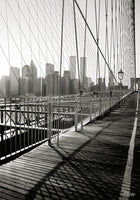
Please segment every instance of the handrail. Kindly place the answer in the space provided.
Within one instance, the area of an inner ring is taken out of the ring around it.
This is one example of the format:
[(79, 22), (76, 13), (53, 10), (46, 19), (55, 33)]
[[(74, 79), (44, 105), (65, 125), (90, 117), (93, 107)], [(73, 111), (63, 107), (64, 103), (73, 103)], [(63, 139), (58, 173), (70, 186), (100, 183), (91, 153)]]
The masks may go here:
[[(117, 95), (118, 96), (96, 98), (83, 96), (80, 103), (78, 97), (72, 101), (67, 102), (62, 105), (57, 104), (57, 102), (53, 101), (50, 103), (46, 102), (38, 104), (33, 102), (33, 104), (25, 104), (20, 102), (19, 104), (5, 104), (5, 108), (0, 106), (0, 159), (4, 159), (8, 156), (15, 154), (26, 149), (30, 148), (30, 146), (34, 146), (41, 142), (45, 141), (55, 135), (56, 136), (69, 130), (78, 130), (81, 126), (94, 120), (98, 117), (102, 116), (113, 109), (121, 104), (127, 98), (131, 95), (132, 92), (128, 92), (121, 97)], [(102, 105), (100, 108), (100, 102), (101, 101)], [(81, 105), (82, 107), (82, 113), (81, 110)], [(83, 122), (81, 123), (81, 119)]]

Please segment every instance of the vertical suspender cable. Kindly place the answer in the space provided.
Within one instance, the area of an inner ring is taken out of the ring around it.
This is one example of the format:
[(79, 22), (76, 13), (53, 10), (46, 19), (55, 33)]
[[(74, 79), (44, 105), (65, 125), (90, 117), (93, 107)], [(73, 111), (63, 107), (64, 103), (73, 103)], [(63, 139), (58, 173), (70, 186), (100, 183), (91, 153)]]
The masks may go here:
[(62, 12), (61, 27), (61, 45), (60, 49), (61, 47), (60, 52), (60, 66), (59, 71), (60, 69), (59, 73), (60, 71), (60, 75), (59, 84), (60, 84), (59, 89), (59, 99), (60, 101), (61, 91), (61, 83), (62, 69), (62, 63), (63, 49), (63, 36), (64, 22), (64, 1), (66, 0), (62, 0)]
[[(62, 11), (61, 26), (61, 39), (60, 54), (60, 66), (59, 73), (60, 71), (59, 84), (59, 110), (60, 108), (60, 102), (61, 98), (60, 100), (61, 94), (61, 83), (62, 69), (62, 63), (63, 49), (63, 35), (64, 29), (63, 31), (64, 27), (64, 12), (65, 0), (62, 0)], [(58, 130), (57, 145), (59, 145), (59, 130)], [(58, 116), (59, 118), (59, 115)]]
[[(9, 33), (9, 23), (8, 19), (7, 6), (7, 0), (5, 0), (5, 5), (6, 15), (6, 19), (7, 33), (7, 43), (8, 47), (7, 45), (8, 49), (8, 60), (9, 66), (11, 69), (11, 64), (10, 66), (11, 62), (10, 53), (10, 46)], [(11, 96), (11, 89), (10, 91), (10, 98)], [(10, 83), (11, 81), (11, 75), (10, 77)]]
[(45, 50), (46, 60), (46, 62), (48, 57), (47, 46), (47, 36), (46, 23), (46, 7), (45, 0), (43, 1), (44, 3), (44, 11), (43, 15), (44, 19), (44, 25), (45, 29), (44, 27), (45, 31), (45, 42), (46, 40), (45, 46)]
[(31, 23), (30, 10), (30, 0), (28, 0), (28, 10), (29, 22), (28, 21), (29, 25), (29, 36), (30, 48), (30, 52), (31, 56), (30, 54), (31, 57), (31, 61), (32, 59), (32, 43), (31, 30)]
[(83, 122), (82, 111), (83, 113), (82, 108), (82, 101), (81, 96), (82, 98), (82, 92), (81, 88), (82, 80), (81, 82), (80, 77), (79, 62), (79, 58), (78, 45), (77, 30), (76, 18), (75, 5), (75, 1), (73, 0), (73, 4), (74, 18), (74, 23), (75, 35), (76, 49), (77, 63), (78, 72), (79, 84), (80, 98), (81, 113), (81, 130), (83, 127)]
[[(120, 11), (120, 0), (119, 0), (117, 4), (117, 73), (119, 70), (119, 19), (120, 13), (119, 15)], [(118, 78), (118, 77), (117, 76), (117, 78)]]
[(75, 1), (73, 0), (73, 5), (74, 19), (74, 25), (75, 35), (76, 49), (77, 63), (78, 72), (79, 86), (79, 91), (81, 94), (81, 83), (80, 76), (79, 63), (79, 57), (78, 44), (77, 31), (76, 18), (75, 5)]
[[(87, 32), (87, 26), (85, 22), (85, 24), (84, 38), (84, 53), (83, 58), (84, 56), (83, 60), (84, 58), (83, 62), (84, 60), (83, 73), (83, 79), (82, 77), (83, 81), (83, 90), (85, 87), (85, 78), (86, 70), (85, 72), (86, 68), (86, 65), (85, 67), (86, 63), (86, 46)], [(88, 0), (86, 0), (85, 16), (86, 22), (87, 20), (87, 12)]]
[(134, 90), (136, 90), (136, 52), (135, 39), (135, 0), (133, 0), (133, 24), (134, 38), (134, 42), (133, 40), (134, 46), (134, 50), (133, 48), (134, 56)]
[[(21, 59), (20, 57), (21, 61), (20, 60), (21, 63), (21, 68), (23, 65), (23, 56), (22, 51), (23, 53), (22, 48), (22, 41), (21, 26), (21, 18), (19, 6), (19, 1), (21, 0), (18, 0), (18, 15), (19, 25), (18, 23), (19, 31), (19, 38), (20, 42), (19, 40), (20, 44), (20, 53), (21, 51), (20, 55)], [(19, 82), (19, 93), (21, 94), (25, 94), (25, 90), (23, 85), (22, 85), (20, 81)]]
[(119, 36), (119, 44), (120, 50), (119, 48), (120, 52), (120, 58), (119, 56), (120, 60), (119, 58), (120, 70), (122, 68), (121, 55), (121, 0), (120, 0), (119, 5), (120, 3), (119, 7), (120, 5), (119, 16), (119, 33), (120, 31)]
[(97, 58), (96, 73), (96, 81), (97, 83), (97, 78), (99, 78), (99, 84), (98, 82), (99, 86), (99, 92), (101, 90), (100, 79), (100, 69), (99, 54), (99, 48), (98, 50), (99, 42), (99, 36), (100, 22), (100, 0), (99, 0), (98, 7), (98, 14), (97, 11), (97, 4), (96, 0), (94, 0), (95, 4), (94, 3), (95, 7), (95, 17), (96, 29), (96, 33), (97, 47)]
[[(42, 97), (42, 79), (41, 74), (42, 76), (41, 71), (42, 71), (41, 66), (41, 60), (40, 47), (40, 37), (39, 26), (39, 22), (38, 9), (38, 5), (37, 0), (36, 1), (36, 8), (37, 22), (37, 31), (38, 45), (38, 54), (39, 58), (40, 72), (41, 83), (40, 86), (41, 88), (40, 89), (41, 93), (40, 94)], [(37, 86), (38, 88), (38, 85)]]
[(77, 0), (74, 0), (75, 3), (81, 15), (87, 26), (87, 28), (93, 40), (93, 41), (97, 47), (100, 53), (100, 54), (104, 61), (106, 63), (109, 70), (114, 78), (115, 81), (118, 85), (118, 82), (116, 78), (112, 72), (112, 71), (106, 59), (105, 58), (105, 57), (100, 47), (98, 46), (97, 41), (94, 36), (92, 31), (91, 30), (90, 26), (89, 25), (85, 19), (85, 18), (82, 12), (78, 3), (77, 4)]
[[(105, 10), (106, 24), (105, 39), (105, 57), (108, 63), (109, 61), (109, 49), (108, 34), (108, 0), (105, 0)], [(106, 76), (106, 67), (107, 67), (105, 62), (104, 73), (104, 79)], [(105, 89), (105, 84), (104, 87)]]
[[(113, 25), (112, 30), (113, 28), (113, 34), (112, 32), (113, 36), (113, 72), (115, 76), (115, 56), (116, 58), (115, 49), (115, 42), (116, 44), (115, 39), (115, 19), (114, 21), (115, 13), (115, 2), (114, 4), (115, 0), (113, 0), (113, 8), (112, 13), (113, 11), (112, 15), (113, 13), (113, 22), (112, 27)], [(113, 80), (113, 82), (114, 82), (114, 81)]]
[[(18, 78), (15, 72), (11, 66), (11, 60), (10, 49), (10, 45), (9, 32), (9, 22), (8, 18), (7, 5), (8, 4), (7, 0), (5, 0), (6, 14), (6, 21), (5, 21), (7, 29), (7, 35), (8, 49), (8, 60), (9, 66), (13, 73), (17, 81), (18, 81)], [(11, 96), (11, 89), (10, 91), (10, 98)], [(10, 77), (10, 83), (11, 81), (11, 75)]]
[(7, 32), (7, 37), (8, 51), (8, 58), (10, 64), (10, 47), (9, 34), (9, 23), (8, 19), (7, 6), (7, 0), (5, 0), (5, 4), (6, 8), (5, 11), (6, 9), (6, 18)]
[[(111, 69), (112, 67), (111, 68), (112, 64), (112, 53), (113, 39), (113, 0), (111, 0), (111, 36), (110, 34), (111, 39), (110, 44), (110, 60), (109, 62)], [(111, 77), (112, 75), (109, 70), (109, 89), (111, 86)]]
[[(114, 13), (115, 17), (114, 21), (115, 19), (114, 24), (114, 41), (115, 39), (114, 46), (114, 74), (115, 76), (119, 75), (115, 72), (117, 72), (117, 66), (118, 68), (117, 63), (117, 46), (118, 40), (117, 42), (118, 38), (118, 34), (117, 30), (118, 32), (117, 27), (117, 0), (113, 0), (115, 1), (114, 4)], [(115, 83), (114, 85), (114, 94), (115, 92)]]

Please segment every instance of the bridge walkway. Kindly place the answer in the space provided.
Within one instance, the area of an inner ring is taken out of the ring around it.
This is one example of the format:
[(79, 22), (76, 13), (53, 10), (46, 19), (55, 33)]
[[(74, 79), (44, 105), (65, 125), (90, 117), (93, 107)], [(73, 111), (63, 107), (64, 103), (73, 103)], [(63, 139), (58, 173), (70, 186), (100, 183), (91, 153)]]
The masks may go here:
[(119, 108), (101, 119), (99, 119), (85, 126), (82, 131), (74, 132), (74, 131), (61, 134), (59, 146), (56, 145), (56, 138), (53, 139), (53, 145), (49, 146), (47, 142), (14, 160), (0, 166), (0, 199), (5, 200), (28, 200), (42, 200), (57, 199), (62, 200), (71, 199), (75, 200), (100, 199), (110, 200), (115, 199), (139, 199), (140, 191), (140, 115), (138, 106), (139, 102), (137, 94), (133, 94), (126, 103)]

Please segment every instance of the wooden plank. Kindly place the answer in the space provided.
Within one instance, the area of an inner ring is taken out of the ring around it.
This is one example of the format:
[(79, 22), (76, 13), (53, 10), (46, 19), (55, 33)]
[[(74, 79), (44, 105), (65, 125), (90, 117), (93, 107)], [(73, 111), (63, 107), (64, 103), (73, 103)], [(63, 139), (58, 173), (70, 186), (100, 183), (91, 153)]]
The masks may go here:
[(24, 195), (21, 195), (21, 194), (11, 190), (6, 189), (8, 188), (2, 188), (1, 186), (0, 191), (0, 195), (1, 193), (0, 198), (2, 200), (17, 200), (15, 199), (20, 200), (18, 199), (23, 200), (24, 200)]

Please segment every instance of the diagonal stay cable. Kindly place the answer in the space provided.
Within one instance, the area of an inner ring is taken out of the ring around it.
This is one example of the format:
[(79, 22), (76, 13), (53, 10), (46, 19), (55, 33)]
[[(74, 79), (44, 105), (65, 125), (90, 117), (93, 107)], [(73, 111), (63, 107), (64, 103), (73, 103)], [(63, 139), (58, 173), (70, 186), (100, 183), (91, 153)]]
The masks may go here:
[(85, 22), (88, 29), (95, 43), (96, 44), (98, 49), (100, 53), (108, 68), (110, 72), (114, 78), (115, 81), (118, 85), (118, 82), (111, 69), (102, 51), (98, 45), (98, 44), (94, 36), (92, 31), (91, 30), (91, 29), (84, 16), (79, 5), (76, 0), (74, 0), (75, 3), (82, 17)]

